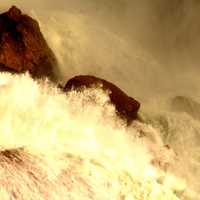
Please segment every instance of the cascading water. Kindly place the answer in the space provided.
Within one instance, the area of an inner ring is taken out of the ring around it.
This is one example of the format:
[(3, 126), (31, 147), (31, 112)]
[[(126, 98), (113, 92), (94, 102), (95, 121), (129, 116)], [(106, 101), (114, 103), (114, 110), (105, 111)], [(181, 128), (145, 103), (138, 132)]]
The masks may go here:
[[(185, 47), (181, 49), (181, 45), (191, 48), (186, 39), (190, 33), (185, 32), (189, 23), (195, 16), (191, 11), (196, 1), (176, 1), (168, 3), (158, 0), (151, 4), (147, 0), (130, 2), (126, 0), (112, 2), (102, 1), (60, 1), (56, 6), (54, 1), (45, 1), (31, 2), (14, 2), (40, 21), (40, 25), (48, 43), (56, 55), (60, 66), (58, 75), (61, 83), (78, 74), (90, 74), (102, 77), (116, 84), (141, 102), (140, 120), (133, 122), (130, 127), (126, 127), (123, 121), (116, 116), (114, 106), (109, 104), (107, 94), (98, 88), (89, 89), (79, 92), (72, 91), (66, 95), (48, 82), (35, 83), (28, 75), (14, 76), (7, 74), (0, 74), (0, 119), (0, 144), (1, 148), (0, 159), (0, 195), (1, 199), (27, 200), (32, 199), (74, 199), (83, 199), (158, 200), (195, 200), (200, 199), (199, 192), (200, 162), (199, 157), (200, 125), (198, 116), (199, 103), (200, 99), (196, 64), (198, 60), (192, 53), (192, 63)], [(11, 5), (7, 1), (2, 3), (2, 9)], [(168, 16), (164, 14), (165, 9), (169, 11)], [(189, 7), (188, 13), (184, 10)], [(163, 25), (158, 26), (162, 21)], [(192, 66), (187, 67), (188, 63)]]
[(149, 124), (136, 121), (128, 129), (124, 124), (116, 115), (114, 106), (109, 104), (108, 95), (99, 88), (87, 89), (81, 92), (72, 91), (66, 95), (61, 92), (47, 82), (44, 82), (39, 84), (33, 81), (28, 75), (18, 76), (14, 76), (7, 74), (1, 74), (1, 103), (0, 107), (1, 113), (0, 138), (1, 142), (0, 164), (1, 176), (0, 182), (1, 186), (0, 194), (2, 199), (119, 199), (153, 199), (169, 199), (176, 200), (193, 195), (195, 195), (187, 185), (186, 180), (173, 174), (173, 167), (176, 167), (176, 154), (165, 147), (161, 139), (159, 130), (154, 128)]

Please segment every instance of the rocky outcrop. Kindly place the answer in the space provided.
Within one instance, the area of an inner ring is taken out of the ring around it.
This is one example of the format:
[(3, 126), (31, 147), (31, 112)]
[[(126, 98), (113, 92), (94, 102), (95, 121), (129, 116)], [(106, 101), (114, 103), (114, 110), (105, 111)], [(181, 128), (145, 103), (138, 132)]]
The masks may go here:
[(35, 78), (48, 77), (53, 80), (56, 78), (53, 72), (53, 67), (56, 63), (56, 60), (52, 52), (48, 46), (40, 30), (38, 22), (27, 15), (22, 14), (22, 13), (17, 7), (13, 6), (6, 12), (0, 15), (0, 71), (7, 71), (15, 73), (19, 73), (29, 71), (31, 75)]
[(128, 124), (133, 120), (137, 118), (137, 113), (140, 107), (140, 103), (131, 97), (127, 96), (122, 90), (110, 82), (107, 81), (93, 76), (82, 75), (80, 76), (76, 76), (68, 81), (64, 87), (64, 91), (68, 91), (72, 89), (79, 89), (85, 87), (87, 88), (92, 87), (96, 85), (100, 85), (104, 90), (108, 90), (110, 91), (109, 93), (110, 101), (115, 105), (116, 109), (118, 115), (127, 121)]

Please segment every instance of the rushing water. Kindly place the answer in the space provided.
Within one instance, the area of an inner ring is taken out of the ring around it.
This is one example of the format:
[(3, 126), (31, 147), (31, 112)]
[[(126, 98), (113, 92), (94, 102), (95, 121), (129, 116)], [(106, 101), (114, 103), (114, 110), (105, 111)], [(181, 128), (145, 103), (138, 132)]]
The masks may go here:
[[(0, 101), (1, 122), (0, 127), (1, 149), (19, 149), (10, 151), (17, 158), (13, 159), (4, 153), (0, 155), (1, 184), (0, 193), (2, 199), (105, 199), (136, 200), (167, 199), (194, 200), (199, 199), (200, 155), (199, 143), (200, 139), (200, 103), (198, 66), (198, 39), (195, 34), (199, 28), (194, 25), (197, 21), (199, 4), (194, 1), (172, 1), (168, 4), (164, 1), (158, 0), (150, 4), (148, 0), (138, 1), (119, 0), (114, 2), (110, 1), (58, 1), (56, 5), (54, 1), (47, 1), (26, 2), (9, 1), (20, 6), (34, 17), (39, 20), (41, 28), (50, 46), (56, 55), (59, 65), (58, 75), (61, 83), (76, 74), (90, 74), (102, 77), (116, 84), (141, 102), (140, 119), (127, 128), (122, 121), (115, 116), (114, 106), (107, 104), (108, 96), (99, 89), (86, 90), (81, 93), (71, 92), (67, 96), (48, 83), (37, 84), (27, 76), (14, 77), (4, 74), (0, 75), (1, 88)], [(9, 5), (6, 0), (2, 5), (2, 11)], [(170, 150), (164, 145), (170, 145)]]

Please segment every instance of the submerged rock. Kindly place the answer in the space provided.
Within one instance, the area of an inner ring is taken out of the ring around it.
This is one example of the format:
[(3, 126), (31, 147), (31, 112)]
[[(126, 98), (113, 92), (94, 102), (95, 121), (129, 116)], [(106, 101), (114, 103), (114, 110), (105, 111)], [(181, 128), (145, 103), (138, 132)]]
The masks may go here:
[(52, 52), (48, 46), (40, 30), (38, 22), (27, 15), (23, 14), (17, 7), (13, 6), (8, 11), (0, 15), (0, 71), (7, 71), (15, 73), (19, 73), (29, 71), (32, 76), (38, 78), (44, 77), (48, 77), (53, 80), (56, 78), (53, 72), (53, 67), (56, 63), (56, 60)]
[(66, 84), (64, 88), (64, 91), (68, 91), (72, 89), (79, 89), (85, 87), (87, 88), (100, 85), (104, 90), (109, 90), (109, 94), (110, 100), (115, 106), (117, 111), (117, 114), (121, 117), (126, 120), (128, 124), (133, 120), (137, 118), (137, 113), (140, 107), (140, 103), (131, 97), (130, 97), (122, 91), (122, 90), (112, 83), (103, 79), (93, 76), (83, 75), (79, 75), (81, 76), (76, 76), (69, 80)]

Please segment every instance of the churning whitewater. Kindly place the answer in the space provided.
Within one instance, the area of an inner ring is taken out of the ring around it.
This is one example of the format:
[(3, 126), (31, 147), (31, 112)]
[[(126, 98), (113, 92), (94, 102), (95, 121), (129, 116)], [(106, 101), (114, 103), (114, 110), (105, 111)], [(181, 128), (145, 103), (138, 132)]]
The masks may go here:
[(154, 128), (148, 123), (136, 121), (127, 129), (122, 120), (117, 117), (114, 106), (109, 103), (108, 94), (100, 88), (86, 89), (78, 92), (74, 91), (64, 94), (47, 80), (37, 82), (30, 78), (28, 74), (22, 75), (13, 75), (5, 73), (0, 73), (0, 87), (1, 91), (0, 96), (0, 121), (0, 145), (1, 149), (0, 156), (0, 195), (2, 200), (26, 200), (47, 199), (51, 200), (70, 199), (75, 200), (84, 199), (111, 200), (115, 199), (138, 200), (165, 200), (189, 199), (188, 195), (194, 195), (186, 181), (181, 177), (176, 176), (170, 169), (176, 166), (176, 154), (171, 150), (165, 147), (160, 136), (159, 130)]
[[(56, 1), (48, 0), (37, 0), (31, 1), (15, 0), (16, 5), (39, 21), (41, 29), (48, 44), (55, 54), (59, 65), (56, 72), (60, 83), (65, 84), (68, 79), (76, 75), (85, 74), (95, 75), (116, 84), (130, 95), (141, 102), (141, 108), (139, 112), (139, 119), (134, 121), (128, 128), (125, 122), (116, 115), (114, 105), (110, 104), (108, 94), (100, 88), (85, 89), (79, 92), (73, 90), (64, 94), (59, 88), (47, 80), (34, 81), (28, 74), (20, 75), (13, 75), (0, 72), (0, 200), (127, 200), (200, 200), (200, 149), (199, 144), (200, 138), (199, 51), (199, 10), (200, 4), (195, 0), (186, 1), (164, 0), (151, 1), (147, 0), (116, 0), (112, 1), (100, 0), (60, 0)], [(1, 11), (4, 11), (13, 4), (13, 0), (1, 0)]]

